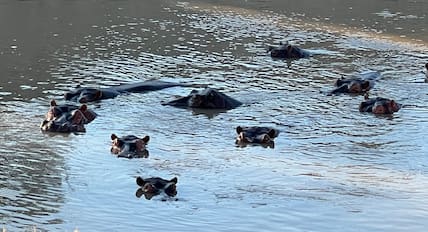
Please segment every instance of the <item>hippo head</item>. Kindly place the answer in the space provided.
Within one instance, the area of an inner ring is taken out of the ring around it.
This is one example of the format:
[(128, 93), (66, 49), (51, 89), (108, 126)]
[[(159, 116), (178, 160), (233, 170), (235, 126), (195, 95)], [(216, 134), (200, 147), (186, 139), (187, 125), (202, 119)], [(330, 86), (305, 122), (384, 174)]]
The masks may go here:
[(50, 108), (45, 116), (45, 120), (41, 123), (40, 127), (42, 131), (67, 133), (74, 132), (85, 132), (84, 124), (86, 124), (92, 121), (97, 117), (96, 113), (88, 109), (86, 105), (82, 105), (79, 107), (72, 105), (64, 104), (62, 105), (58, 105), (55, 100), (51, 100), (50, 104)]
[(143, 137), (145, 138), (141, 138), (131, 135), (126, 136), (122, 137), (119, 137), (114, 134), (111, 135), (112, 144), (111, 148), (111, 152), (118, 155), (118, 157), (133, 158), (147, 158), (149, 154), (147, 148), (146, 150), (146, 146), (151, 137), (147, 136)]
[(285, 44), (281, 43), (280, 42), (280, 46), (278, 47), (269, 46), (268, 51), (269, 51), (272, 58), (287, 59), (294, 59), (305, 58), (310, 56), (309, 52), (296, 46), (286, 43)]
[(241, 105), (242, 103), (214, 89), (210, 88), (207, 88), (201, 91), (192, 90), (188, 96), (179, 98), (164, 104), (164, 105), (168, 105), (180, 107), (185, 107), (205, 109), (218, 109), (216, 110), (226, 109), (227, 110), (235, 108)]
[(369, 89), (370, 91), (371, 86), (370, 82), (366, 80), (360, 80), (356, 81), (351, 81), (348, 85), (348, 89), (349, 93), (360, 93), (367, 92)]
[(394, 112), (398, 112), (401, 107), (400, 104), (396, 103), (394, 100), (384, 99), (382, 100), (376, 101), (372, 107), (372, 113), (377, 114), (393, 114)]
[(144, 193), (146, 199), (150, 200), (153, 196), (160, 194), (162, 191), (167, 195), (171, 197), (173, 197), (177, 195), (176, 185), (178, 181), (177, 177), (175, 177), (170, 180), (166, 180), (158, 177), (152, 178), (143, 179), (142, 177), (137, 177), (136, 182), (141, 187), (137, 190), (136, 195), (137, 197), (141, 197)]
[(236, 142), (238, 145), (243, 144), (253, 143), (264, 144), (272, 144), (273, 146), (273, 141), (275, 137), (277, 137), (279, 133), (278, 130), (266, 127), (244, 127), (238, 126), (236, 129), (237, 134)]
[(102, 99), (102, 92), (100, 89), (92, 88), (78, 88), (77, 90), (68, 92), (64, 95), (65, 100), (78, 101), (76, 102), (82, 103), (86, 103), (99, 100)]

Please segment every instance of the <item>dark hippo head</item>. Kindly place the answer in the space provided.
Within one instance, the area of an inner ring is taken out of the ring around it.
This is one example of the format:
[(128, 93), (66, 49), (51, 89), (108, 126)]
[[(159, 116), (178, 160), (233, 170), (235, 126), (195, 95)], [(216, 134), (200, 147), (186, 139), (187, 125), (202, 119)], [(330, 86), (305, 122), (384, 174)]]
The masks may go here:
[(192, 90), (190, 94), (185, 97), (181, 97), (175, 100), (162, 104), (165, 105), (169, 105), (179, 107), (185, 107), (207, 109), (227, 109), (227, 110), (235, 108), (241, 105), (242, 103), (222, 93), (217, 90), (211, 88), (207, 88), (201, 91)]
[(111, 137), (112, 143), (111, 148), (111, 152), (118, 155), (118, 157), (131, 158), (146, 158), (149, 156), (149, 152), (146, 148), (146, 146), (151, 137), (147, 136), (143, 137), (145, 138), (140, 138), (133, 135), (129, 135), (121, 137), (119, 137), (112, 133)]
[(46, 121), (50, 121), (60, 117), (64, 114), (72, 111), (78, 109), (78, 107), (74, 105), (66, 104), (58, 105), (54, 99), (53, 98), (50, 102), (50, 107), (48, 111), (45, 116)]
[(351, 78), (343, 78), (338, 79), (335, 83), (336, 88), (330, 92), (329, 93), (328, 95), (339, 94), (343, 93), (356, 94), (362, 94), (366, 93), (374, 87), (376, 81), (381, 75), (381, 73), (376, 71), (366, 71), (364, 72), (358, 73), (357, 75)]
[(268, 51), (269, 51), (272, 58), (283, 59), (295, 59), (306, 58), (310, 57), (310, 53), (307, 51), (296, 46), (287, 43), (285, 44), (280, 43), (280, 46), (276, 47), (272, 46), (269, 46)]
[(371, 89), (374, 85), (374, 81), (369, 80), (357, 79), (337, 79), (336, 84), (337, 88), (336, 88), (329, 93), (329, 95), (344, 93), (356, 94), (360, 94), (365, 93)]
[(96, 118), (97, 114), (91, 110), (87, 108), (86, 104), (79, 107), (72, 105), (65, 104), (61, 105), (58, 105), (55, 100), (51, 100), (50, 104), (50, 108), (45, 116), (45, 120), (41, 123), (40, 127), (42, 131), (49, 132), (58, 132), (62, 133), (79, 132), (85, 132), (84, 124), (88, 124)]
[(367, 112), (377, 114), (392, 114), (399, 111), (401, 107), (402, 106), (393, 100), (385, 98), (379, 97), (369, 99), (367, 94), (365, 97), (365, 101), (361, 102), (359, 107), (359, 111), (362, 112)]
[(168, 196), (173, 197), (177, 195), (176, 185), (178, 181), (177, 177), (175, 177), (170, 180), (168, 180), (157, 177), (148, 178), (144, 179), (141, 177), (137, 177), (136, 182), (136, 183), (141, 187), (137, 190), (136, 195), (138, 198), (144, 195), (146, 199), (150, 200), (153, 196), (158, 195), (163, 192)]
[(273, 147), (274, 143), (274, 138), (278, 137), (279, 131), (277, 130), (272, 128), (264, 127), (244, 127), (238, 126), (236, 129), (237, 135), (238, 133), (236, 140), (236, 144), (241, 145), (245, 145), (249, 143), (255, 143), (260, 144), (269, 145), (269, 147)]
[(103, 93), (100, 89), (94, 88), (77, 88), (76, 90), (67, 92), (64, 95), (65, 100), (68, 100), (77, 102), (82, 103), (86, 103), (95, 101), (103, 99), (102, 98)]

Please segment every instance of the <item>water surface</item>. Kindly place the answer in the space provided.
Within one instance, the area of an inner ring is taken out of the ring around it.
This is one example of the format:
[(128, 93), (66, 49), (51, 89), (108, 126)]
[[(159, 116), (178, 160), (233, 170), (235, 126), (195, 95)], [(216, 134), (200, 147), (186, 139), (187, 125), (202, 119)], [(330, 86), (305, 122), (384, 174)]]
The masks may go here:
[[(8, 1), (0, 4), (0, 67), (2, 71), (0, 92), (1, 128), (3, 132), (0, 179), (0, 224), (9, 231), (23, 231), (35, 228), (44, 231), (107, 231), (163, 230), (234, 231), (337, 231), (423, 231), (427, 227), (428, 147), (426, 143), (428, 120), (428, 93), (422, 70), (427, 60), (426, 3), (422, 1), (328, 1), (324, 4), (314, 1), (185, 1), (121, 1)], [(55, 135), (41, 133), (38, 127), (52, 97), (60, 101), (64, 92), (79, 85), (103, 87), (150, 79), (157, 79), (208, 84), (245, 103), (242, 107), (214, 114), (163, 106), (159, 103), (190, 92), (191, 88), (172, 88), (150, 93), (124, 95), (90, 105), (100, 116), (87, 127), (85, 134)], [(362, 96), (325, 96), (335, 79), (367, 70), (379, 71), (383, 75), (370, 94), (392, 98), (405, 106), (390, 118), (357, 112)], [(109, 153), (110, 133), (119, 134), (150, 135), (149, 158), (130, 160), (117, 158)], [(137, 176), (179, 177), (177, 198), (154, 197), (151, 201), (135, 197)], [(235, 127), (258, 125), (275, 127), (281, 131), (273, 149), (259, 146), (235, 147)], [(290, 61), (272, 60), (266, 52), (266, 45), (288, 41), (317, 53), (312, 58)]]

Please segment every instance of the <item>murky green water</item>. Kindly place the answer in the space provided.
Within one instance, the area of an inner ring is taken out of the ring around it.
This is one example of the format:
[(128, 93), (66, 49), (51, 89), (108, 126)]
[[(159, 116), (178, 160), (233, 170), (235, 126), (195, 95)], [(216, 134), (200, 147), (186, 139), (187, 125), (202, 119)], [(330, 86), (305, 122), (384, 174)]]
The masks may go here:
[[(202, 2), (150, 1), (79, 1), (8, 1), (0, 3), (0, 100), (2, 140), (0, 160), (0, 225), (10, 231), (42, 230), (49, 231), (133, 231), (153, 230), (189, 231), (424, 231), (428, 224), (427, 196), (428, 192), (428, 146), (426, 142), (428, 123), (428, 85), (424, 82), (423, 66), (428, 61), (426, 1), (313, 1), (207, 1)], [(57, 135), (43, 134), (38, 127), (52, 98), (60, 100), (63, 93), (79, 84), (100, 87), (152, 79), (206, 83), (244, 102), (244, 106), (225, 112), (210, 114), (163, 106), (159, 103), (190, 92), (191, 88), (174, 88), (142, 94), (131, 94), (89, 105), (100, 115), (87, 128), (86, 134)], [(391, 117), (378, 117), (357, 112), (362, 96), (327, 96), (323, 93), (331, 89), (335, 79), (366, 70), (378, 70), (383, 74), (371, 94), (397, 99), (405, 107)], [(116, 158), (109, 153), (110, 133), (119, 134), (150, 135), (149, 158), (129, 160)], [(135, 176), (178, 177), (178, 195), (175, 199), (154, 198), (150, 201), (136, 197)], [(235, 147), (235, 127), (239, 125), (273, 126), (281, 131), (273, 149), (256, 146)], [(266, 45), (288, 41), (317, 53), (313, 58), (286, 62), (271, 59), (266, 52)]]

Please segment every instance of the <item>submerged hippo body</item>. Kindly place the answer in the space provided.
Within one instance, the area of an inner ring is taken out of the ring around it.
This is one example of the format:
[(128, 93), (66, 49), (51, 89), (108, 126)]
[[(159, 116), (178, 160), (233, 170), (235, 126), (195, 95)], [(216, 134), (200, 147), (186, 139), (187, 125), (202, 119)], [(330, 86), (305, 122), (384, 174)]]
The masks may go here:
[(279, 135), (279, 131), (275, 129), (267, 127), (244, 127), (238, 126), (236, 129), (237, 134), (236, 143), (237, 144), (241, 146), (252, 143), (265, 145), (271, 147), (275, 146), (274, 145), (274, 138), (275, 138)]
[(283, 59), (294, 59), (307, 58), (311, 56), (310, 52), (293, 45), (287, 44), (289, 43), (284, 44), (280, 43), (280, 45), (276, 47), (277, 46), (269, 46), (268, 51), (269, 51), (272, 58)]
[(170, 180), (163, 179), (158, 177), (153, 177), (144, 179), (141, 177), (137, 177), (136, 182), (138, 186), (140, 186), (141, 187), (137, 190), (136, 195), (138, 198), (144, 195), (146, 199), (150, 200), (153, 196), (161, 194), (163, 192), (167, 195), (171, 197), (175, 197), (177, 193), (176, 189), (176, 185), (178, 181), (177, 177), (175, 177)]
[(329, 95), (334, 95), (343, 93), (358, 94), (365, 93), (367, 92), (374, 87), (376, 79), (380, 77), (380, 73), (378, 72), (372, 71), (374, 72), (366, 72), (358, 74), (358, 76), (350, 78), (345, 78), (347, 79), (342, 78), (338, 79), (335, 83), (336, 88), (329, 93)]
[(393, 100), (385, 98), (380, 97), (372, 98), (368, 98), (368, 96), (366, 96), (364, 101), (360, 103), (359, 110), (361, 112), (367, 112), (377, 114), (394, 114), (392, 113), (397, 112), (400, 110), (401, 106)]
[(167, 103), (163, 103), (163, 105), (168, 105), (178, 107), (190, 108), (211, 109), (225, 109), (227, 110), (235, 108), (243, 104), (242, 103), (214, 89), (210, 88), (207, 88), (201, 91), (194, 90), (187, 96), (178, 98), (178, 99), (171, 101)]
[(66, 92), (64, 96), (65, 100), (75, 101), (77, 102), (84, 103), (106, 99), (114, 98), (121, 94), (126, 93), (136, 93), (159, 90), (167, 88), (180, 86), (187, 87), (195, 86), (195, 85), (180, 83), (168, 82), (156, 80), (150, 80), (142, 82), (131, 84), (126, 84), (108, 88), (92, 88), (80, 87), (72, 91)]
[(146, 146), (151, 137), (147, 136), (143, 137), (145, 138), (140, 138), (136, 136), (132, 135), (122, 136), (124, 137), (119, 137), (112, 133), (111, 137), (112, 143), (111, 148), (111, 152), (119, 157), (128, 158), (146, 158), (149, 156), (149, 152), (146, 148)]
[(45, 120), (41, 123), (40, 127), (42, 131), (49, 132), (58, 132), (62, 133), (79, 132), (85, 132), (85, 128), (84, 125), (89, 123), (93, 121), (97, 117), (96, 113), (89, 109), (88, 109), (86, 105), (81, 105), (80, 107), (68, 104), (58, 105), (54, 99), (50, 103), (50, 108), (45, 116)]

